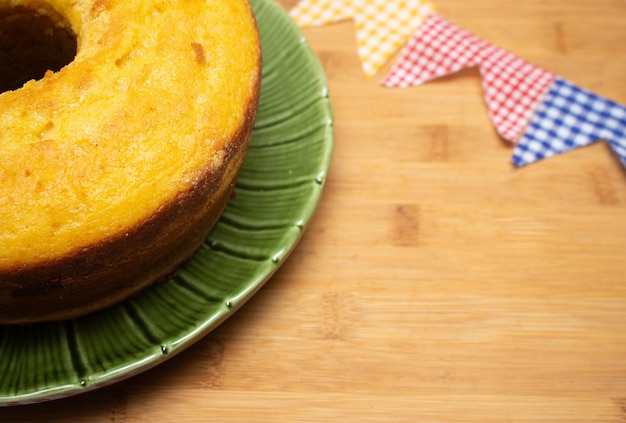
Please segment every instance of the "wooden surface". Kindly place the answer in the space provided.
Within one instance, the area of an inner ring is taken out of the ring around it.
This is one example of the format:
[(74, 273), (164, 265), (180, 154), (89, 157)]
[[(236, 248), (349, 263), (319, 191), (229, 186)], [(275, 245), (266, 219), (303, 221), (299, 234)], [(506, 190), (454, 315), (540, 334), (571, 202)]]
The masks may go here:
[[(377, 85), (388, 66), (374, 79), (363, 78), (357, 58), (352, 22), (347, 22), (304, 31), (327, 72), (336, 118), (336, 146), (331, 172), (320, 208), (296, 251), (267, 285), (231, 319), (194, 346), (155, 369), (115, 385), (72, 398), (38, 405), (0, 410), (1, 422), (332, 422), (626, 422), (626, 173), (604, 142), (517, 170), (510, 165), (511, 146), (497, 137), (487, 115), (476, 70), (470, 70), (418, 88), (390, 89)], [(438, 10), (450, 20), (500, 46), (591, 91), (626, 105), (626, 2), (619, 0), (438, 0)], [(280, 0), (287, 9), (297, 1)]]

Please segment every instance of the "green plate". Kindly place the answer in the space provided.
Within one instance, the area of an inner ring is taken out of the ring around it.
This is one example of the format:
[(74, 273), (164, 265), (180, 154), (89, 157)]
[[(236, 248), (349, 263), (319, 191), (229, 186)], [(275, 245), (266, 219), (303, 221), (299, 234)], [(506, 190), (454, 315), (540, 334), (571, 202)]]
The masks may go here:
[(71, 321), (23, 326), (0, 326), (0, 405), (17, 405), (44, 401), (73, 395), (117, 382), (155, 366), (194, 343), (230, 316), (266, 282), (297, 244), (319, 201), (331, 159), (333, 141), (332, 112), (325, 76), (317, 58), (305, 41), (299, 29), (282, 8), (272, 0), (251, 0), (260, 30), (264, 57), (261, 100), (251, 145), (233, 197), (226, 211), (203, 246), (175, 277), (148, 289), (139, 296), (104, 311)]

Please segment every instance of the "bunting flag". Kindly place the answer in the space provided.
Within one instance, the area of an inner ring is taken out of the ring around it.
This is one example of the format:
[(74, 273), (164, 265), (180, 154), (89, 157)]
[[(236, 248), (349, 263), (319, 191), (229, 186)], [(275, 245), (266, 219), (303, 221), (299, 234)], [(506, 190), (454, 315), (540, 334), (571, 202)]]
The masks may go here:
[(369, 77), (375, 75), (384, 64), (409, 40), (415, 29), (434, 9), (428, 1), (418, 0), (302, 0), (289, 12), (291, 16), (301, 27), (325, 25), (353, 18), (356, 32), (358, 54), (362, 64), (362, 71)]
[(456, 26), (433, 12), (416, 31), (381, 84), (390, 87), (404, 87), (420, 85), (428, 81), (457, 71), (465, 67), (479, 66), (483, 88), (490, 118), (499, 134), (505, 139), (517, 144), (512, 159), (514, 165), (521, 166), (601, 140), (607, 140), (626, 167), (626, 108), (610, 100), (603, 98), (576, 86), (507, 52)]
[(485, 99), (490, 119), (500, 136), (515, 144), (512, 160), (515, 166), (521, 166), (605, 139), (626, 168), (626, 107), (576, 86), (562, 78), (531, 64), (512, 54), (455, 25), (436, 13), (430, 2), (415, 0), (303, 0), (289, 13), (300, 26), (317, 26), (353, 18), (355, 23), (359, 55), (364, 73), (373, 77), (394, 52), (404, 45), (397, 61), (381, 82), (383, 86), (400, 88), (417, 86), (468, 67), (479, 67)]
[(483, 88), (490, 118), (499, 134), (504, 138), (512, 142), (517, 140), (528, 123), (533, 111), (554, 79), (554, 75), (528, 63), (517, 57), (456, 26), (433, 12), (417, 30), (386, 77), (382, 80), (382, 84), (389, 87), (406, 87), (419, 85), (436, 78), (456, 72), (463, 68), (478, 66), (481, 72)]
[(580, 147), (588, 145), (601, 139), (608, 141), (613, 150), (619, 157), (622, 163), (626, 168), (626, 107), (580, 88), (558, 76), (549, 89), (547, 96), (533, 116), (527, 131), (523, 135), (516, 147), (513, 154), (513, 163), (517, 166), (521, 166)]

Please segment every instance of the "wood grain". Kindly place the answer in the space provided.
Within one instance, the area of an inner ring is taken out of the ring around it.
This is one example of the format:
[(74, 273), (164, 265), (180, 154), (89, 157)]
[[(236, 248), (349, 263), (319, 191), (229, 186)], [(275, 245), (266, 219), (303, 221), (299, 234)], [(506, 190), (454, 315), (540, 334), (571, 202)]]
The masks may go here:
[[(418, 88), (388, 89), (377, 84), (384, 72), (369, 80), (360, 71), (352, 22), (305, 30), (305, 34), (326, 70), (336, 117), (336, 145), (331, 172), (320, 207), (298, 248), (270, 282), (232, 318), (199, 343), (159, 367), (110, 387), (69, 399), (0, 411), (0, 420), (8, 422), (271, 422), (626, 422), (626, 172), (604, 142), (516, 170), (510, 165), (511, 146), (496, 135), (487, 115), (476, 70), (469, 69)], [(583, 87), (626, 104), (626, 2), (619, 0), (588, 1), (584, 0), (438, 0), (438, 11), (455, 23), (512, 52)], [(280, 0), (285, 9), (296, 5), (295, 0)]]

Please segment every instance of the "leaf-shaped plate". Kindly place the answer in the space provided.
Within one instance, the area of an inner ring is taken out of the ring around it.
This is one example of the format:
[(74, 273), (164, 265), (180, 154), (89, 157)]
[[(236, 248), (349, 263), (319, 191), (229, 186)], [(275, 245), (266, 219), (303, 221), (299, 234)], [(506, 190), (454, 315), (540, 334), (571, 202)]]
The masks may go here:
[(305, 41), (299, 29), (282, 8), (272, 0), (251, 0), (260, 30), (264, 60), (260, 105), (250, 147), (236, 187), (236, 192), (224, 214), (199, 251), (168, 281), (154, 285), (136, 297), (104, 311), (70, 321), (23, 326), (0, 326), (0, 405), (25, 404), (69, 396), (114, 383), (155, 366), (197, 341), (230, 316), (263, 285), (297, 244), (319, 201), (331, 159), (333, 141), (332, 116), (325, 76), (317, 58)]

